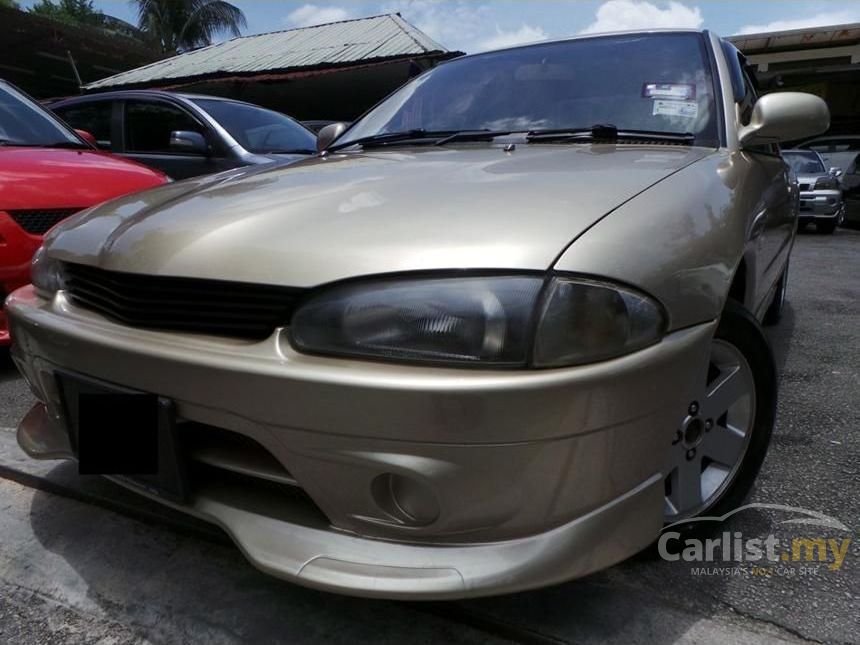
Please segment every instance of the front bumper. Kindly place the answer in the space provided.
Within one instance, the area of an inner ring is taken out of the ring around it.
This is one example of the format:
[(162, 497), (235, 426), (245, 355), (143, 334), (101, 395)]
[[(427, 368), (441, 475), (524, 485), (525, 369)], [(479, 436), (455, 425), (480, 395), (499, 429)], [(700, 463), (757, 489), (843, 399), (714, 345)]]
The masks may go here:
[(810, 221), (816, 219), (831, 219), (840, 216), (844, 208), (842, 194), (840, 190), (817, 190), (817, 191), (800, 192), (800, 219)]
[[(14, 359), (42, 402), (19, 426), (19, 444), (35, 458), (71, 458), (54, 371), (60, 368), (173, 399), (180, 419), (244, 435), (257, 441), (289, 472), (320, 513), (215, 481), (197, 486), (190, 503), (179, 508), (224, 527), (256, 567), (305, 585), (361, 595), (406, 598), (451, 598), (509, 592), (564, 581), (616, 563), (648, 545), (662, 528), (664, 459), (674, 433), (704, 376), (714, 322), (675, 332), (655, 346), (626, 357), (589, 366), (545, 371), (477, 371), (395, 365), (307, 356), (292, 351), (282, 330), (259, 344), (122, 327), (72, 305), (62, 293), (47, 302), (26, 286), (8, 300)], [(393, 474), (412, 486), (402, 507), (420, 507), (416, 514), (401, 514), (380, 497), (379, 480)]]

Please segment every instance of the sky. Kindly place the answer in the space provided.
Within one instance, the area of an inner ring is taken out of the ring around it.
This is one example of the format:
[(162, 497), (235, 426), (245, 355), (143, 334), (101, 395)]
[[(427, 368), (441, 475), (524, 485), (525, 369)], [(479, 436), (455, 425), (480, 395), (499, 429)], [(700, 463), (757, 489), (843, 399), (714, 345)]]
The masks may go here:
[[(304, 2), (273, 0), (232, 0), (245, 13), (248, 25), (245, 35), (267, 32), (383, 13), (397, 12), (448, 49), (472, 52), (516, 44), (592, 32), (653, 27), (686, 27), (710, 29), (724, 36), (745, 33), (860, 22), (860, 1), (856, 0), (745, 0), (482, 0), (343, 0)], [(133, 23), (137, 22), (134, 10), (127, 0), (93, 0), (101, 11)], [(21, 4), (30, 5), (34, 0), (27, 0)]]

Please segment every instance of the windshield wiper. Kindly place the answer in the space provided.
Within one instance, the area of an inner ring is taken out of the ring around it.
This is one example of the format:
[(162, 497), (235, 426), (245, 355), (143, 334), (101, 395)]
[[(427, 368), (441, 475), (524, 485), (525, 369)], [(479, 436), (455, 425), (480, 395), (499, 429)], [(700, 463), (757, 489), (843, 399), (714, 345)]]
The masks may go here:
[(597, 124), (587, 128), (532, 130), (526, 136), (526, 140), (530, 142), (595, 142), (638, 141), (674, 143), (685, 145), (692, 145), (695, 141), (695, 135), (689, 132), (683, 133), (640, 130), (620, 130), (612, 124)]
[(424, 129), (414, 129), (405, 131), (373, 135), (334, 145), (328, 148), (328, 152), (356, 145), (360, 145), (364, 147), (383, 146), (394, 144), (405, 144), (417, 142), (435, 145), (444, 145), (453, 141), (480, 141), (491, 140), (496, 137), (511, 134), (511, 131), (493, 131), (486, 129), (454, 131), (428, 131)]
[(11, 139), (0, 139), (0, 145), (4, 146), (17, 147), (38, 147), (38, 144), (34, 144), (18, 141)]
[(90, 146), (76, 141), (63, 141), (47, 144), (40, 144), (39, 148), (40, 147), (51, 148), (58, 148), (81, 149), (90, 149)]
[(441, 146), (453, 141), (489, 141), (496, 137), (511, 134), (511, 131), (492, 131), (488, 129), (481, 129), (477, 130), (467, 130), (455, 132), (443, 137), (434, 143), (434, 145)]
[(314, 149), (305, 149), (300, 148), (296, 149), (282, 149), (284, 150), (277, 149), (268, 151), (264, 154), (316, 154), (318, 150)]
[(39, 148), (64, 148), (85, 149), (89, 149), (88, 145), (81, 143), (69, 141), (46, 143), (36, 143), (24, 142), (7, 139), (0, 139), (0, 145), (14, 147)]
[(404, 131), (383, 133), (359, 138), (331, 145), (326, 150), (330, 152), (344, 148), (359, 145), (366, 147), (374, 145), (385, 145), (392, 142), (425, 139), (429, 135), (435, 138), (441, 135), (428, 133), (424, 128), (417, 128)]

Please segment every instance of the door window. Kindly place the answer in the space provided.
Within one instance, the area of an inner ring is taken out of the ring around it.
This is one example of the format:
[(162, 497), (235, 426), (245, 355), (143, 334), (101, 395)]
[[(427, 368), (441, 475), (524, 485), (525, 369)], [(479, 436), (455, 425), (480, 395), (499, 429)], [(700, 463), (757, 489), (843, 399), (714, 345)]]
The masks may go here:
[[(180, 130), (197, 132), (205, 136), (202, 126), (185, 111), (167, 103), (143, 101), (125, 101), (125, 139), (127, 152), (158, 153), (181, 153), (170, 146), (170, 132)], [(183, 150), (181, 154), (189, 154)]]
[(112, 106), (112, 101), (98, 101), (91, 103), (72, 105), (55, 109), (56, 113), (73, 128), (87, 131), (94, 136), (100, 149), (109, 150), (112, 144), (111, 130)]

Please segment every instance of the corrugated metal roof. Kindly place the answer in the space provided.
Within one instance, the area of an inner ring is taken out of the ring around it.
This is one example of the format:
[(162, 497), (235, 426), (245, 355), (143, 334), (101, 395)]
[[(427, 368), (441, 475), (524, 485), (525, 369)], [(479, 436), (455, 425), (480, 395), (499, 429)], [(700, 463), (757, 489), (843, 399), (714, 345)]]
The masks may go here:
[(808, 49), (850, 45), (860, 41), (860, 23), (848, 24), (752, 34), (745, 34), (728, 37), (730, 41), (743, 52), (748, 54), (803, 49)]
[(340, 65), (389, 58), (444, 53), (449, 51), (395, 13), (370, 17), (343, 21), (308, 27), (235, 38), (106, 78), (86, 85), (85, 89), (100, 89), (111, 87), (146, 84), (187, 78), (225, 74), (236, 75)]

